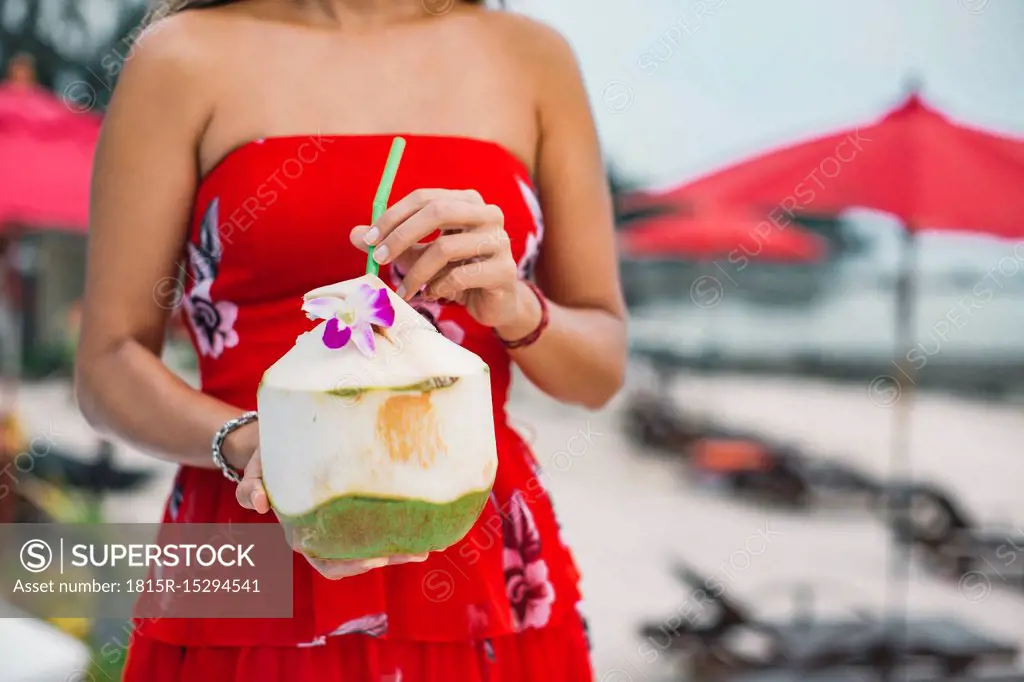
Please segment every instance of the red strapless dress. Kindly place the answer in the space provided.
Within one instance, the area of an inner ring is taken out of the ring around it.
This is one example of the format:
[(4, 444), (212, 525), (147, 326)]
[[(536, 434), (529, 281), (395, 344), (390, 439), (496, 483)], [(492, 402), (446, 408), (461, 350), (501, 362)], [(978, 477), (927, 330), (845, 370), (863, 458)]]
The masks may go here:
[[(578, 612), (578, 573), (560, 531), (531, 450), (509, 423), (505, 413), (511, 366), (509, 357), (490, 329), (477, 324), (462, 307), (422, 300), (413, 303), (448, 338), (475, 352), (490, 365), (499, 462), (494, 492), (477, 524), (462, 542), (422, 563), (388, 567), (336, 582), (322, 578), (297, 554), (294, 558), (294, 607), (291, 619), (165, 619), (137, 622), (124, 679), (139, 682), (378, 682), (474, 682), (590, 682), (591, 678), (585, 626)], [(189, 273), (183, 308), (198, 357), (203, 391), (242, 409), (256, 409), (256, 388), (263, 372), (292, 346), (297, 335), (314, 326), (299, 309), (302, 294), (316, 287), (363, 274), (366, 256), (348, 242), (351, 227), (369, 222), (372, 201), (392, 135), (273, 137), (251, 142), (232, 152), (204, 178), (197, 193), (188, 251)], [(514, 155), (495, 143), (462, 137), (411, 135), (392, 192), (393, 201), (418, 188), (476, 188), (487, 202), (501, 206), (522, 277), (529, 277), (543, 236), (543, 222), (528, 169)], [(219, 471), (182, 467), (165, 509), (164, 523), (277, 523), (273, 515), (260, 516), (237, 505), (233, 486)], [(384, 267), (380, 277), (394, 284), (396, 275)]]

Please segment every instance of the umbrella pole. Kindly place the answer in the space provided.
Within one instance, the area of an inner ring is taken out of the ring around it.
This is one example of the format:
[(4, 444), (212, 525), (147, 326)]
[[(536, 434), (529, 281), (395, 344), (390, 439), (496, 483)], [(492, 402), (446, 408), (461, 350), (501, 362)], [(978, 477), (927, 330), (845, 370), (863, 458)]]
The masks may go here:
[[(895, 391), (891, 428), (889, 468), (890, 481), (909, 481), (912, 475), (911, 440), (911, 421), (915, 386), (915, 370), (908, 359), (910, 345), (916, 341), (916, 293), (918, 281), (917, 246), (913, 225), (903, 225), (900, 262), (895, 304), (896, 328)], [(910, 562), (891, 538), (888, 545), (890, 556), (890, 577), (888, 582), (886, 610), (898, 627), (897, 646), (902, 649), (906, 640), (909, 602)], [(894, 519), (904, 518), (909, 512), (909, 501), (901, 496), (889, 495), (889, 512)]]
[[(12, 297), (9, 285), (13, 275), (12, 271), (15, 267), (12, 256), (13, 248), (9, 237), (0, 256), (0, 305), (0, 353), (0, 376), (5, 380), (15, 380), (22, 376), (22, 364), (23, 358), (20, 327), (16, 303)], [(0, 224), (0, 234), (8, 235), (12, 226)]]
[[(704, 400), (698, 412), (697, 421), (697, 427), (702, 436), (707, 436), (711, 426), (713, 409), (710, 402), (712, 387), (711, 371), (712, 365), (712, 354), (711, 343), (713, 339), (712, 321), (714, 316), (714, 305), (709, 306), (698, 306), (702, 311), (701, 329), (702, 329), (700, 349), (698, 355), (698, 380), (701, 384)], [(715, 279), (709, 274), (711, 270), (709, 262), (702, 258), (698, 262), (698, 282), (704, 282)]]

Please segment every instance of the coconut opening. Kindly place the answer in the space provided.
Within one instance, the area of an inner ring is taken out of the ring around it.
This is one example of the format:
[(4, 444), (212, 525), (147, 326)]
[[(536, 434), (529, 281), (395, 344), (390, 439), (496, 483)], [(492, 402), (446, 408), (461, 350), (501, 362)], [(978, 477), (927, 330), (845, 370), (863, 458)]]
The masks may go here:
[(395, 312), (395, 323), (390, 327), (371, 325), (377, 341), (375, 355), (367, 358), (351, 344), (338, 349), (327, 349), (321, 341), (327, 321), (323, 321), (310, 331), (300, 335), (292, 349), (265, 372), (262, 385), (296, 391), (345, 392), (379, 389), (397, 390), (406, 387), (424, 385), (424, 391), (447, 387), (461, 377), (487, 372), (487, 366), (478, 356), (445, 338), (419, 313), (391, 290), (377, 277), (366, 275), (359, 278), (316, 289), (305, 294), (304, 300), (325, 296), (344, 297), (362, 283), (386, 290)]

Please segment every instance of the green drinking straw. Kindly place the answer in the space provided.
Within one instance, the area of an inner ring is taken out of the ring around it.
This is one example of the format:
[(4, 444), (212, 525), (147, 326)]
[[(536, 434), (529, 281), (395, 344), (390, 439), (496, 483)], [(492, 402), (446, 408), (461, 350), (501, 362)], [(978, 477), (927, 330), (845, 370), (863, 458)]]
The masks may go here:
[[(372, 223), (376, 223), (380, 216), (385, 212), (399, 164), (407, 142), (401, 137), (396, 137), (393, 141), (385, 166), (382, 177), (373, 201), (372, 210)], [(378, 275), (379, 265), (373, 258), (375, 247), (370, 245), (368, 252), (366, 274)]]

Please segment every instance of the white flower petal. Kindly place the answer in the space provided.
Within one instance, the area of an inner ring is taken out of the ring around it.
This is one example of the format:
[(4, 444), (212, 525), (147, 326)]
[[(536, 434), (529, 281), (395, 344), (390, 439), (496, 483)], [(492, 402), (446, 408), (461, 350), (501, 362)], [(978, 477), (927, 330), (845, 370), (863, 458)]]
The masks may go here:
[(319, 297), (303, 301), (302, 309), (310, 319), (316, 319), (325, 320), (335, 318), (343, 308), (344, 302), (342, 299), (335, 297)]

